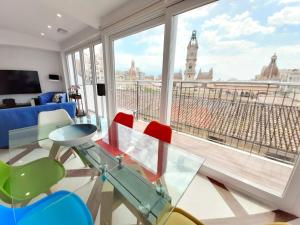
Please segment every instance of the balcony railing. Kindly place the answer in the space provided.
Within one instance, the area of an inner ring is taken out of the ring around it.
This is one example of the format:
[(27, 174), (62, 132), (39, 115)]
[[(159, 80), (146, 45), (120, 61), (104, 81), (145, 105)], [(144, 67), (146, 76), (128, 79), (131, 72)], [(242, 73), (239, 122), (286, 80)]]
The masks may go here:
[[(300, 84), (269, 82), (191, 82), (175, 81), (173, 85), (172, 98), (171, 125), (173, 129), (196, 136), (204, 138), (242, 150), (277, 160), (289, 163), (294, 163), (299, 153), (300, 135)], [(160, 104), (161, 82), (149, 81), (123, 81), (117, 83), (117, 106), (120, 108), (130, 110), (134, 112), (136, 118), (148, 121), (159, 118)]]

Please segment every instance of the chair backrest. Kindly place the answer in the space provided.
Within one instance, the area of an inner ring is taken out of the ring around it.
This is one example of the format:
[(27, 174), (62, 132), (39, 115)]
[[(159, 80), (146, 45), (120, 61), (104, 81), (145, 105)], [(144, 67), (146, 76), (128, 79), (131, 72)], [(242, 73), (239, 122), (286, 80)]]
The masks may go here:
[(170, 143), (171, 143), (172, 134), (172, 130), (170, 126), (162, 124), (156, 121), (151, 121), (147, 126), (144, 131), (144, 133), (148, 135), (158, 139), (165, 142)]
[(5, 199), (9, 200), (8, 196), (7, 198), (7, 193), (4, 189), (4, 186), (7, 180), (10, 176), (11, 170), (10, 166), (5, 163), (4, 162), (0, 160), (0, 199), (4, 200)]
[(133, 128), (133, 124), (134, 118), (132, 114), (128, 114), (121, 112), (119, 112), (115, 117), (113, 121), (128, 127), (131, 128)]
[(73, 121), (66, 110), (62, 109), (57, 109), (59, 110), (48, 111), (44, 111), (39, 113), (38, 118), (38, 125), (40, 126), (50, 124), (54, 124), (61, 125), (61, 126), (73, 124)]

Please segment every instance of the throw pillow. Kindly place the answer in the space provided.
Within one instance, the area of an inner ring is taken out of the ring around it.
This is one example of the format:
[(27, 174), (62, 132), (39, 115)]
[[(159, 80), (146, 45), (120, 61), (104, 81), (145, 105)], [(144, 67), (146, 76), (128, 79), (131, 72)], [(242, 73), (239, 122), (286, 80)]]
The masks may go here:
[(52, 102), (59, 103), (61, 102), (61, 98), (62, 98), (61, 94), (57, 93), (58, 94), (54, 94), (52, 100)]

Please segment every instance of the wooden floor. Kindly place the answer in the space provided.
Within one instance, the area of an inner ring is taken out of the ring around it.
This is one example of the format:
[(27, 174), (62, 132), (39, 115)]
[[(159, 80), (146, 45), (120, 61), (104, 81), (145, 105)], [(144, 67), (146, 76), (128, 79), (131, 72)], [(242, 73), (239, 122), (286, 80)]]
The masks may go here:
[[(264, 190), (270, 193), (280, 196), (283, 192), (290, 176), (293, 168), (292, 166), (281, 163), (268, 159), (259, 156), (253, 155), (218, 144), (188, 135), (174, 131), (171, 143), (193, 153), (203, 157), (206, 159), (205, 164), (208, 167), (244, 181), (253, 186)], [(147, 123), (139, 121), (135, 123), (134, 128), (138, 130), (143, 131)]]

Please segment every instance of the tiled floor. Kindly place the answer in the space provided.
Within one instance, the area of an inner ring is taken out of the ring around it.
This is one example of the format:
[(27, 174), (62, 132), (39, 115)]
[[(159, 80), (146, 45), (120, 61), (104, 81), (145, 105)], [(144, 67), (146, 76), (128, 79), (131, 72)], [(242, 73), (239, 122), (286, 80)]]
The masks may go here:
[[(234, 191), (230, 190), (223, 185), (209, 178), (199, 175), (197, 175), (177, 206), (184, 209), (189, 212), (207, 225), (216, 225), (220, 224), (225, 225), (237, 224), (250, 225), (259, 225), (276, 220), (289, 221), (297, 218), (279, 210), (276, 210)], [(64, 190), (69, 190), (78, 194), (87, 204), (89, 206), (91, 202), (96, 201), (95, 196), (91, 193), (98, 193), (94, 191), (97, 189), (97, 179), (91, 181), (90, 177), (66, 177), (53, 187), (51, 191)], [(136, 219), (124, 205), (121, 205), (113, 214), (113, 224), (115, 225), (136, 224)], [(16, 164), (23, 163), (37, 157), (42, 157), (48, 154), (48, 150), (36, 149), (19, 160)], [(78, 157), (71, 156), (64, 164), (66, 170), (84, 168), (84, 166)], [(7, 150), (0, 150), (0, 159), (6, 161), (15, 154), (12, 153), (10, 157)], [(99, 224), (99, 209), (97, 208), (98, 213), (95, 217), (95, 224)], [(297, 224), (296, 220), (293, 224)], [(42, 195), (37, 198), (43, 197)]]

